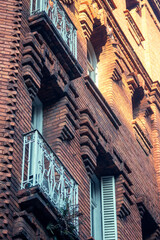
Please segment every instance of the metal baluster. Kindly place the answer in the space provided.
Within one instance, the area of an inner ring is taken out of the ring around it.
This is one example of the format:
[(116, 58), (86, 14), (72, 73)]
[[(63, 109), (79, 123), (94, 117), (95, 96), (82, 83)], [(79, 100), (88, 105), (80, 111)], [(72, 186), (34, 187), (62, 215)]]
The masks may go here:
[(73, 26), (70, 22), (69, 26), (70, 30), (69, 31), (69, 46), (72, 53), (74, 54), (73, 49), (73, 32), (74, 34), (73, 30)]
[(53, 198), (54, 196), (56, 183), (55, 178), (55, 162), (53, 154), (51, 155), (52, 167), (51, 182), (52, 186), (52, 190), (50, 194), (51, 199), (53, 202)]
[(27, 183), (31, 182), (30, 181), (31, 165), (31, 159), (32, 161), (31, 156), (32, 158), (31, 154), (31, 150), (32, 140), (32, 136), (29, 137), (31, 138), (29, 142), (28, 156), (28, 166), (27, 179)]
[(38, 146), (38, 131), (35, 131), (35, 144), (34, 151), (33, 150), (34, 154), (33, 158), (34, 156), (33, 165), (33, 186), (37, 185), (36, 184), (36, 178), (37, 168), (36, 170), (37, 164), (37, 160)]
[(48, 194), (51, 199), (52, 185), (52, 178), (53, 166), (53, 162), (51, 161), (50, 160), (48, 172), (47, 175), (48, 180), (47, 178), (48, 182)]
[(32, 15), (33, 9), (33, 0), (31, 0), (30, 3), (30, 15)]
[(42, 153), (40, 161), (41, 160), (40, 162), (39, 160), (39, 164), (38, 171), (39, 169), (38, 174), (38, 181), (40, 186), (42, 187), (43, 179), (43, 168), (44, 156), (44, 152), (42, 149)]
[(43, 4), (44, 0), (40, 0), (40, 9), (39, 10), (40, 12), (43, 11), (44, 7), (43, 9)]
[(41, 5), (43, 5), (43, 9), (47, 14), (48, 15), (47, 11), (48, 5), (48, 1), (50, 0), (43, 0), (45, 1), (42, 0), (43, 4)]
[(37, 181), (39, 185), (41, 185), (42, 171), (42, 165), (43, 151), (43, 138), (42, 140), (39, 136), (39, 146), (38, 157), (37, 161), (38, 159), (37, 164), (38, 164), (37, 167)]
[(58, 186), (57, 188), (58, 192), (58, 196), (57, 200), (58, 202), (59, 208), (63, 207), (62, 200), (63, 202), (62, 198), (62, 194), (64, 179), (64, 170), (62, 166), (61, 169), (61, 173)]
[(46, 146), (46, 145), (43, 141), (43, 152), (42, 165), (41, 180), (41, 187), (45, 194), (46, 193), (48, 196), (47, 183), (46, 184), (47, 180), (46, 177), (48, 176), (45, 176), (47, 171), (48, 174), (48, 170), (46, 166), (46, 163), (48, 159), (47, 158), (47, 152), (45, 148)]
[(78, 31), (74, 30), (74, 49), (73, 53), (76, 59), (77, 59), (77, 32)]
[[(74, 199), (73, 197), (74, 203), (74, 207), (75, 211), (78, 211), (78, 185), (76, 184), (74, 184)], [(74, 218), (74, 223), (77, 229), (78, 232), (78, 216)]]
[(57, 27), (58, 19), (58, 11), (57, 10), (58, 6), (57, 5), (57, 1), (55, 0), (52, 11), (53, 19), (52, 20), (53, 24)]
[(24, 184), (23, 186), (24, 182), (24, 173), (25, 159), (25, 151), (26, 143), (25, 145), (26, 139), (26, 137), (24, 137), (23, 144), (23, 154), (22, 167), (22, 176), (21, 185), (21, 189), (25, 188), (24, 187)]
[(72, 201), (73, 195), (73, 181), (71, 178), (70, 182), (69, 186), (70, 185), (69, 197), (68, 198), (69, 208), (71, 212), (72, 210), (72, 205), (73, 199)]
[(57, 20), (57, 24), (56, 22), (57, 26), (57, 29), (62, 37), (63, 39), (63, 12), (60, 7), (58, 3), (57, 4), (57, 17), (58, 15)]
[(66, 12), (62, 11), (62, 35), (65, 42), (67, 43), (67, 34), (66, 25), (67, 19), (65, 17), (65, 13)]
[(40, 9), (40, 0), (36, 0), (36, 7), (35, 11), (37, 12), (38, 11), (39, 13)]

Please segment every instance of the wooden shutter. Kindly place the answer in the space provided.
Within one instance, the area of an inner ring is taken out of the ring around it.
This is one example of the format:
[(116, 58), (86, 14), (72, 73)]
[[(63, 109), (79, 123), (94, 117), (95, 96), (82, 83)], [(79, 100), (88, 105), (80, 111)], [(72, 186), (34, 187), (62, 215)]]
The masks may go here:
[(101, 184), (102, 202), (102, 211), (103, 229), (103, 240), (117, 240), (117, 231), (116, 212), (116, 208), (115, 189), (115, 180), (113, 176), (107, 176), (101, 178)]

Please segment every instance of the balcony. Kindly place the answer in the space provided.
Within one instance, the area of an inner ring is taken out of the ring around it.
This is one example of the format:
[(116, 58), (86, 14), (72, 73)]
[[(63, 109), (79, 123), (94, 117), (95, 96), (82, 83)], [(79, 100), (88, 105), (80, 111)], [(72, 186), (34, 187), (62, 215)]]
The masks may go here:
[(59, 1), (60, 0), (31, 0), (30, 11), (30, 15), (34, 15), (39, 13), (45, 11), (46, 13), (49, 17), (53, 24), (57, 29), (65, 42), (76, 59), (77, 57), (77, 34), (76, 29), (74, 25), (62, 6)]
[[(34, 189), (35, 186), (37, 186), (45, 197), (47, 198), (53, 207), (60, 213), (62, 209), (68, 208), (71, 214), (73, 214), (78, 205), (78, 186), (76, 182), (67, 170), (60, 161), (59, 159), (48, 144), (37, 130), (34, 130), (24, 135), (23, 156), (22, 168), (22, 172), (21, 189)], [(73, 218), (73, 224), (77, 225), (77, 218)]]

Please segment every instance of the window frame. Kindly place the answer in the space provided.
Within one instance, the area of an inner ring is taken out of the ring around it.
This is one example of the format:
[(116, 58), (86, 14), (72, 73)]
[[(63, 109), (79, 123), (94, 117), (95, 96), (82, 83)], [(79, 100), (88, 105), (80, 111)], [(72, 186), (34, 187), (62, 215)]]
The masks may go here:
[[(94, 239), (99, 240), (103, 240), (107, 238), (108, 239), (112, 239), (116, 240), (118, 239), (117, 232), (117, 224), (116, 203), (115, 182), (115, 177), (113, 176), (104, 176), (99, 179), (94, 175), (93, 175), (90, 180), (90, 215), (91, 231), (91, 235)], [(105, 197), (107, 196), (108, 198)]]
[(98, 71), (97, 62), (97, 58), (93, 47), (90, 41), (88, 41), (87, 44), (87, 63), (88, 67), (87, 65), (88, 74), (95, 84), (98, 86), (98, 82), (97, 71), (98, 73), (97, 69)]

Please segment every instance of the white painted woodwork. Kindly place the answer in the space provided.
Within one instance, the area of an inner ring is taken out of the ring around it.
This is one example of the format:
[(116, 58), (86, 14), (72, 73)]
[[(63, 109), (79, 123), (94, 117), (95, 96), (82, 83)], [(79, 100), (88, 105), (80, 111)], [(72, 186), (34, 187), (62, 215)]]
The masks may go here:
[(103, 229), (103, 240), (117, 240), (117, 230), (116, 211), (116, 206), (115, 187), (115, 180), (113, 176), (106, 176), (101, 178), (101, 184), (102, 202), (102, 211)]

